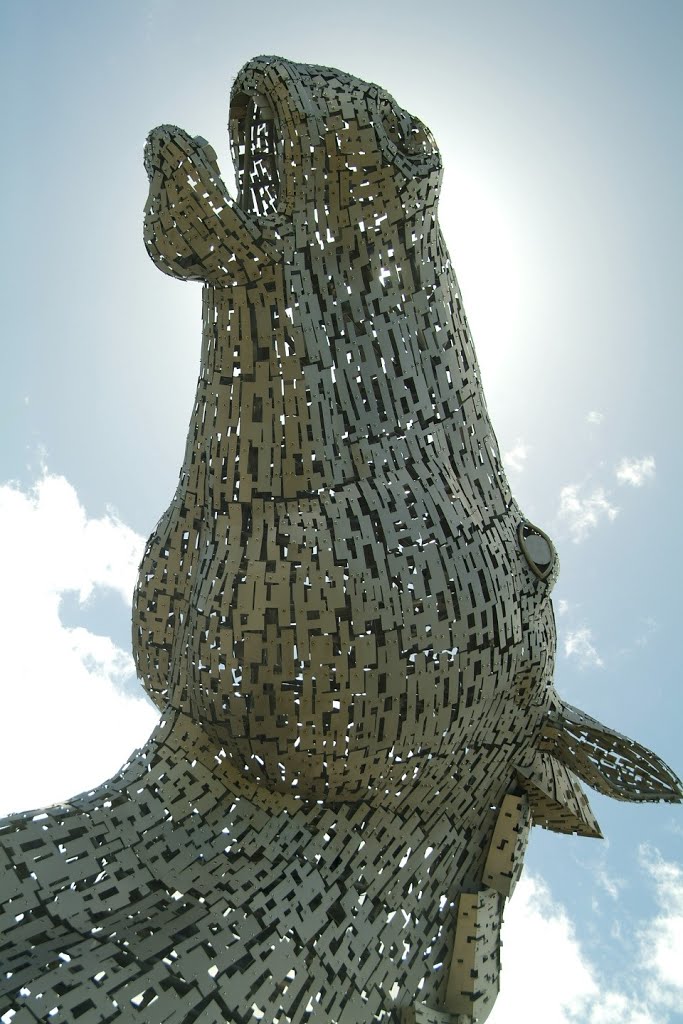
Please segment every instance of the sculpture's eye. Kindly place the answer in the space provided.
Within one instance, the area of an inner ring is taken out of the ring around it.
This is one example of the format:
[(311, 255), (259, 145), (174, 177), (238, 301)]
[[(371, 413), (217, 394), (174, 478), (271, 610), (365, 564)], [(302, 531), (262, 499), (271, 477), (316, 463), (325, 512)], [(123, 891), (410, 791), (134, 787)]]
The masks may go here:
[(520, 547), (528, 564), (535, 576), (544, 581), (550, 576), (556, 561), (556, 554), (553, 544), (543, 531), (529, 523), (521, 523), (518, 528), (517, 534)]

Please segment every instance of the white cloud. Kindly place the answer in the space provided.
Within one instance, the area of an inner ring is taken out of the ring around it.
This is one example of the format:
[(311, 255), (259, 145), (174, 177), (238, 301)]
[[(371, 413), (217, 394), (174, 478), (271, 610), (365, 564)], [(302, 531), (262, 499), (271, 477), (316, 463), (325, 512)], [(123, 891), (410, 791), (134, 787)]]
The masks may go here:
[(591, 1008), (588, 1020), (591, 1024), (664, 1024), (657, 1010), (652, 1011), (647, 1005), (635, 1005), (633, 996), (611, 991), (607, 991), (600, 994)]
[(511, 900), (506, 906), (502, 937), (502, 953), (501, 992), (488, 1019), (489, 1024), (506, 1024), (515, 1020), (528, 1024), (566, 1024), (583, 1011), (596, 992), (596, 983), (592, 971), (581, 950), (572, 925), (564, 909), (552, 900), (549, 890), (541, 878), (525, 875), (519, 883)]
[(599, 487), (595, 488), (592, 493), (584, 497), (580, 495), (580, 485), (568, 485), (561, 489), (560, 498), (559, 518), (566, 522), (573, 540), (576, 544), (581, 541), (604, 520), (613, 521), (620, 511), (610, 503), (603, 488)]
[(549, 889), (539, 877), (525, 875), (520, 882), (510, 903), (506, 906), (502, 937), (502, 953), (501, 992), (488, 1019), (488, 1024), (506, 1024), (513, 1021), (522, 1021), (526, 1024), (666, 1024), (669, 1015), (662, 1016), (661, 1003), (643, 997), (647, 975), (644, 964), (625, 964), (622, 977), (607, 983), (588, 960), (565, 908), (552, 899)]
[(524, 468), (529, 452), (529, 446), (522, 441), (518, 439), (512, 449), (503, 453), (503, 461), (507, 469), (514, 472), (521, 472)]
[(80, 601), (87, 600), (95, 586), (111, 588), (119, 592), (126, 603), (130, 602), (144, 543), (143, 539), (110, 513), (99, 519), (89, 519), (79, 501), (76, 491), (65, 478), (45, 472), (28, 494), (10, 484), (0, 487), (0, 513), (6, 538), (11, 538), (9, 569), (23, 579), (27, 561), (40, 572), (40, 589), (51, 594), (69, 590), (78, 591)]
[(665, 861), (657, 850), (644, 844), (639, 849), (641, 864), (655, 883), (657, 898), (662, 912), (647, 923), (640, 933), (641, 956), (648, 979), (647, 992), (652, 1001), (675, 1010), (683, 1006), (683, 901), (683, 870), (677, 864)]
[(605, 892), (609, 895), (612, 900), (617, 901), (620, 896), (621, 890), (625, 888), (626, 884), (625, 880), (614, 876), (614, 874), (604, 866), (601, 866), (596, 869), (596, 881)]
[(557, 611), (559, 616), (565, 615), (569, 610), (570, 606), (569, 602), (565, 599), (560, 598), (557, 603)]
[(639, 460), (623, 458), (616, 470), (616, 477), (620, 483), (636, 487), (640, 487), (648, 480), (654, 478), (656, 467), (654, 456), (646, 456)]
[(564, 652), (566, 657), (572, 657), (577, 658), (580, 668), (595, 667), (603, 667), (604, 663), (592, 642), (592, 634), (590, 629), (584, 626), (568, 633), (564, 641)]
[(88, 518), (73, 487), (64, 478), (46, 472), (28, 492), (12, 484), (0, 485), (0, 531), (3, 537), (3, 585), (0, 589), (0, 682), (3, 713), (3, 742), (0, 746), (0, 776), (13, 782), (4, 788), (0, 814), (61, 800), (100, 782), (116, 771), (134, 746), (143, 742), (158, 716), (147, 701), (126, 697), (120, 687), (135, 674), (131, 656), (108, 637), (97, 635), (82, 627), (68, 628), (60, 619), (60, 599), (66, 591), (76, 591), (82, 603), (99, 587), (116, 591), (129, 605), (144, 540), (110, 513), (99, 519)]
[(604, 420), (604, 414), (598, 411), (593, 410), (588, 412), (586, 416), (586, 422), (592, 425), (600, 425)]

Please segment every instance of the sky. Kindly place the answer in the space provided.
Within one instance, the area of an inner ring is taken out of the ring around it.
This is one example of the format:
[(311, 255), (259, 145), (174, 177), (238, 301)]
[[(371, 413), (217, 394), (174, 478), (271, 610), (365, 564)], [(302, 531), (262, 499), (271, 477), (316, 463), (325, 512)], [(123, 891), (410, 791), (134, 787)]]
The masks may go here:
[[(478, 351), (489, 409), (516, 496), (528, 517), (553, 537), (563, 566), (554, 594), (558, 633), (557, 688), (566, 700), (653, 749), (682, 774), (680, 671), (681, 486), (681, 320), (683, 115), (683, 5), (674, 1), (463, 3), (260, 3), (253, 7), (214, 0), (121, 0), (112, 4), (5, 0), (0, 6), (0, 101), (4, 129), (0, 192), (3, 198), (0, 525), (4, 538), (0, 600), (0, 814), (45, 805), (91, 787), (116, 771), (157, 720), (135, 677), (130, 654), (130, 598), (143, 545), (175, 489), (196, 381), (201, 327), (200, 287), (167, 279), (154, 268), (142, 244), (142, 212), (148, 189), (141, 158), (146, 133), (159, 123), (177, 123), (214, 144), (226, 181), (232, 181), (226, 130), (229, 84), (244, 61), (261, 52), (336, 67), (381, 84), (432, 129), (446, 164), (439, 214)], [(683, 996), (683, 810), (674, 806), (625, 804), (590, 795), (606, 839), (601, 842), (533, 830), (523, 878), (505, 914), (501, 997), (489, 1019), (492, 1024), (682, 1024)]]

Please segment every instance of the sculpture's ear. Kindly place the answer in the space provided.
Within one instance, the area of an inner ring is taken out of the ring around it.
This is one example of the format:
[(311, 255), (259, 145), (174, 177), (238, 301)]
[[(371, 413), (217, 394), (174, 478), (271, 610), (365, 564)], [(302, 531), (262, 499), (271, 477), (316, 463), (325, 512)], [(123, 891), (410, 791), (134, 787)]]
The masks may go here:
[(596, 838), (602, 838), (602, 833), (585, 794), (577, 778), (565, 765), (548, 753), (539, 751), (535, 753), (530, 764), (516, 766), (517, 780), (527, 795), (534, 824), (556, 832)]
[(565, 765), (585, 782), (604, 795), (627, 801), (656, 801), (679, 802), (683, 797), (680, 780), (660, 758), (647, 748), (618, 733), (570, 705), (560, 702), (557, 709), (548, 718), (538, 745), (540, 751), (546, 752)]

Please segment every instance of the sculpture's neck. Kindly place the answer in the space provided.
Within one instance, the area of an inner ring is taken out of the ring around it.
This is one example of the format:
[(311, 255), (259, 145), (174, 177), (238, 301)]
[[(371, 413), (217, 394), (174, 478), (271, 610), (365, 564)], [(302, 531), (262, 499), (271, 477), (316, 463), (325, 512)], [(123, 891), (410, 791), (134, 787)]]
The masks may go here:
[[(451, 770), (446, 759), (434, 759), (431, 772), (425, 767), (416, 782), (407, 770), (406, 785), (394, 784), (381, 792), (369, 792), (366, 800), (331, 803), (307, 801), (251, 781), (187, 714), (169, 709), (129, 769), (131, 793), (139, 793), (141, 784), (153, 802), (145, 801), (145, 814), (152, 805), (155, 826), (166, 820), (172, 821), (175, 829), (195, 828), (198, 817), (207, 831), (229, 829), (229, 820), (241, 818), (234, 805), (254, 808), (272, 818), (296, 820), (311, 833), (349, 831), (397, 835), (400, 843), (411, 846), (409, 829), (418, 829), (436, 845), (435, 835), (446, 834), (447, 860), (457, 851), (458, 880), (468, 886), (476, 883), (476, 867), (483, 849), (469, 850), (469, 834), (482, 834), (482, 808), (489, 808), (492, 827), (496, 807), (512, 782), (514, 756), (503, 744), (497, 752), (481, 749), (462, 754), (457, 772)], [(470, 799), (471, 779), (477, 777), (477, 801)], [(124, 772), (120, 780), (125, 784), (128, 775)], [(135, 796), (135, 805), (139, 808), (142, 802)], [(439, 801), (434, 800), (434, 791), (439, 792)]]
[[(477, 802), (471, 801), (467, 784), (443, 785), (436, 801), (434, 779), (428, 785), (432, 796), (388, 794), (373, 807), (365, 802), (330, 805), (304, 802), (250, 783), (206, 740), (202, 730), (183, 714), (166, 715), (138, 758), (102, 792), (102, 799), (116, 802), (117, 813), (132, 836), (141, 837), (134, 847), (144, 869), (179, 899), (190, 893), (215, 923), (212, 934), (247, 933), (256, 948), (265, 950), (262, 970), (268, 970), (279, 946), (270, 940), (269, 908), (277, 890), (278, 931), (287, 937), (288, 967), (308, 975), (315, 985), (330, 950), (348, 930), (360, 930), (365, 936), (358, 962), (347, 964), (356, 985), (369, 955), (385, 979), (382, 987), (387, 1009), (394, 980), (408, 993), (423, 985), (422, 996), (434, 1006), (443, 1000), (456, 927), (456, 907), (460, 893), (488, 892), (494, 918), (502, 905), (483, 879), (489, 841), (505, 788), (492, 770), (477, 780)], [(88, 796), (90, 806), (98, 794)]]
[[(433, 457), (432, 434), (439, 430), (450, 447), (449, 463), (454, 466), (471, 457), (475, 473), (481, 464), (480, 450), (490, 432), (476, 361), (452, 276), (435, 222), (430, 221), (429, 232), (418, 240), (441, 255), (428, 264), (418, 256), (417, 243), (397, 262), (390, 236), (361, 237), (364, 248), (349, 270), (348, 254), (308, 246), (292, 252), (288, 261), (265, 268), (259, 280), (247, 286), (204, 288), (202, 365), (181, 486), (213, 512), (226, 511), (231, 503), (315, 495), (322, 489), (337, 489), (372, 472), (373, 448), (385, 460), (379, 447), (399, 443), (406, 436), (419, 450), (399, 457), (426, 461)], [(471, 449), (462, 445), (465, 436), (472, 437)]]

